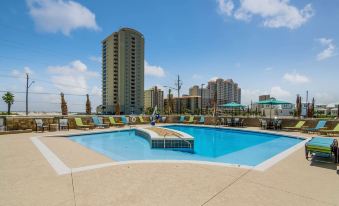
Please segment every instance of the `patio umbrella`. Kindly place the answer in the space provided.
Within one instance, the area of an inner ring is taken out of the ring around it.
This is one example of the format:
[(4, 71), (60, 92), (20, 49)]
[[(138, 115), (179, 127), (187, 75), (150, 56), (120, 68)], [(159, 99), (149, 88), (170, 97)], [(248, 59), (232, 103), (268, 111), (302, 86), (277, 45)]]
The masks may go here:
[(228, 108), (232, 108), (232, 117), (233, 115), (233, 110), (237, 108), (244, 108), (245, 106), (241, 104), (234, 102), (230, 102), (232, 103), (226, 103), (228, 104), (219, 105), (222, 107)]
[(279, 105), (286, 104), (290, 104), (289, 102), (273, 99), (267, 99), (269, 100), (265, 100), (257, 102), (257, 104), (268, 105), (270, 105), (270, 121), (271, 119), (271, 115), (272, 105)]

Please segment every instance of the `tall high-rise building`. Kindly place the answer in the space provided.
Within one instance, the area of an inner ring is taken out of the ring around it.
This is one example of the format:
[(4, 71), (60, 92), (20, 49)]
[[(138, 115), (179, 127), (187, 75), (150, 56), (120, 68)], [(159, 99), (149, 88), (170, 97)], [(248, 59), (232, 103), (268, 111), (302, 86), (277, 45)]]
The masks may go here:
[(215, 97), (217, 105), (220, 105), (232, 102), (241, 103), (241, 87), (240, 89), (237, 83), (236, 83), (231, 79), (223, 80), (225, 79), (219, 78), (214, 81), (209, 81), (207, 87), (208, 92), (209, 94), (210, 102), (213, 102)]
[(189, 96), (201, 96), (202, 98), (202, 108), (205, 109), (207, 107), (209, 107), (210, 101), (210, 97), (208, 88), (206, 88), (200, 89), (202, 88), (197, 85), (195, 85), (190, 88), (189, 89)]
[(102, 41), (102, 99), (103, 111), (104, 113), (113, 114), (119, 110), (121, 114), (129, 114), (133, 113), (138, 114), (143, 112), (144, 106), (144, 38), (142, 34), (134, 29), (127, 28), (123, 28), (118, 31), (113, 33)]
[(144, 91), (144, 111), (145, 111), (149, 108), (155, 108), (156, 105), (159, 111), (160, 110), (162, 113), (164, 110), (164, 93), (160, 88), (159, 90), (156, 86), (152, 88)]

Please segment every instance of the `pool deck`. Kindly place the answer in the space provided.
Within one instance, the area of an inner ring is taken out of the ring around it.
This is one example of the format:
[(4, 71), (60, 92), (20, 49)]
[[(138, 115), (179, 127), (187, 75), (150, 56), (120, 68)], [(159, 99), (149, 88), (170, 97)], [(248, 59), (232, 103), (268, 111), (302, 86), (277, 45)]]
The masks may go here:
[[(214, 165), (171, 162), (151, 162), (121, 164), (63, 137), (49, 137), (48, 135), (60, 135), (85, 133), (89, 131), (71, 130), (72, 131), (36, 133), (16, 134), (0, 136), (0, 205), (43, 205), (75, 205), (79, 206), (88, 205), (221, 205), (299, 205), (297, 206), (339, 205), (339, 173), (336, 164), (323, 161), (306, 161), (304, 154), (304, 148), (300, 148), (288, 155), (272, 166), (263, 171), (241, 168)], [(58, 175), (32, 141), (32, 136), (36, 138), (51, 151), (69, 168), (86, 168), (67, 173)], [(276, 133), (298, 136), (308, 138), (317, 135), (312, 135), (295, 132), (280, 132)], [(95, 129), (94, 132), (101, 131), (120, 130), (120, 128), (112, 128), (108, 129)], [(261, 130), (258, 128), (245, 128), (242, 130)], [(102, 167), (90, 167), (93, 165), (106, 165)], [(141, 125), (137, 127), (147, 127), (147, 125)]]

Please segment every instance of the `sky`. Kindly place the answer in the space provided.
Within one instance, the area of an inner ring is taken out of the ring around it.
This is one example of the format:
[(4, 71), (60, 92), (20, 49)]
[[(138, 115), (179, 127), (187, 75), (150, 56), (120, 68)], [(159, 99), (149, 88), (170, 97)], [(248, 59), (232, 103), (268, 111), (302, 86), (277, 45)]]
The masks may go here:
[[(242, 104), (248, 104), (257, 101), (260, 94), (268, 94), (282, 100), (294, 102), (297, 94), (301, 94), (304, 99), (308, 90), (310, 99), (314, 96), (317, 104), (331, 104), (339, 102), (339, 87), (337, 82), (339, 78), (339, 59), (337, 46), (339, 41), (339, 2), (335, 0), (189, 0), (182, 1), (176, 0), (169, 1), (151, 0), (140, 1), (134, 0), (102, 0), (98, 1), (84, 0), (14, 0), (1, 2), (0, 11), (0, 96), (2, 91), (14, 91), (16, 100), (12, 108), (17, 111), (24, 111), (25, 73), (29, 73), (33, 83), (29, 90), (33, 93), (29, 95), (30, 111), (60, 111), (60, 92), (64, 93), (70, 111), (80, 112), (85, 110), (85, 94), (89, 94), (93, 109), (101, 103), (101, 41), (113, 32), (123, 27), (135, 28), (145, 36), (145, 89), (155, 86), (174, 86), (178, 74), (183, 81), (182, 93), (187, 94), (190, 86), (204, 84), (215, 78), (233, 79), (242, 89)], [(4, 102), (0, 100), (0, 111), (7, 110)]]

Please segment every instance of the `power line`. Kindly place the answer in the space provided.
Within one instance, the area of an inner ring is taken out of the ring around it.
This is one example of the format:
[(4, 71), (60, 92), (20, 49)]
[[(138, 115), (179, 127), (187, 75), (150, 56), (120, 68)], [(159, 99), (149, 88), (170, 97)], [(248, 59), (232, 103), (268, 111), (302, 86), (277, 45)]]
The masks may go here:
[[(28, 92), (30, 94), (34, 94), (49, 95), (60, 95), (60, 93), (56, 93), (44, 92)], [(1, 93), (9, 92), (14, 93), (23, 94), (27, 92), (22, 91), (16, 91), (4, 90), (0, 90)], [(64, 95), (75, 96), (86, 96), (86, 94), (78, 94), (64, 93)], [(92, 96), (97, 96), (95, 95), (91, 94), (93, 95), (89, 95)]]

